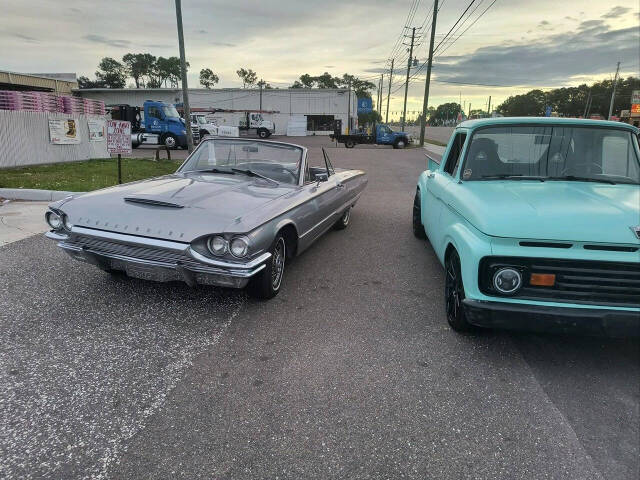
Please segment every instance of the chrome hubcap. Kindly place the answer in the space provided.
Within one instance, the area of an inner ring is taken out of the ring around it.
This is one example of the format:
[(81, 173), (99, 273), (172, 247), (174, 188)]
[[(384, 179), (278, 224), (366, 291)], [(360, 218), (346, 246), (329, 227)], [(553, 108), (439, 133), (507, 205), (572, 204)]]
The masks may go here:
[(283, 238), (279, 238), (277, 243), (275, 246), (272, 259), (272, 286), (274, 290), (278, 290), (280, 286), (283, 274), (285, 262), (285, 256), (286, 250), (285, 243)]
[(351, 208), (350, 208), (344, 213), (343, 217), (342, 222), (345, 227), (349, 222), (350, 218), (350, 214)]
[(166, 146), (171, 148), (175, 146), (175, 139), (172, 137), (167, 137), (165, 140), (165, 144)]

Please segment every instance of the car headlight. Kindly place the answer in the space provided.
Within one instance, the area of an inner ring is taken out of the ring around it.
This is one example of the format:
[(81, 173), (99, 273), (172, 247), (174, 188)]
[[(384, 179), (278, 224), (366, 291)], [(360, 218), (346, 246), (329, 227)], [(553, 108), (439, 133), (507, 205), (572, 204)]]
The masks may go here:
[(63, 215), (62, 220), (64, 228), (68, 231), (71, 232), (73, 225), (69, 220), (69, 219), (67, 215)]
[(248, 252), (249, 242), (245, 237), (235, 237), (230, 244), (230, 250), (233, 256), (240, 258), (246, 256)]
[(207, 245), (209, 250), (212, 254), (220, 256), (225, 254), (227, 250), (227, 241), (221, 236), (217, 235), (212, 237), (208, 240)]
[(52, 229), (56, 230), (60, 230), (63, 226), (63, 220), (60, 215), (59, 215), (55, 212), (51, 211), (48, 211), (45, 215), (46, 222), (47, 222)]
[(518, 270), (512, 267), (503, 267), (496, 271), (493, 276), (493, 284), (497, 291), (503, 294), (512, 294), (519, 290), (522, 285), (522, 275)]

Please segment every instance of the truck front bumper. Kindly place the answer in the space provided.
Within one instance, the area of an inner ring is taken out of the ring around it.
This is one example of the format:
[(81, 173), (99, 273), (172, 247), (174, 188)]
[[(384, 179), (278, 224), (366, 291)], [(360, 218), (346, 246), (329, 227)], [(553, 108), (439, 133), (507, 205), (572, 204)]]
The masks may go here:
[(587, 308), (558, 307), (529, 304), (498, 302), (467, 299), (463, 300), (463, 305), (467, 320), (471, 324), (482, 327), (547, 332), (583, 333), (593, 335), (606, 335), (615, 337), (626, 336), (640, 337), (640, 311)]

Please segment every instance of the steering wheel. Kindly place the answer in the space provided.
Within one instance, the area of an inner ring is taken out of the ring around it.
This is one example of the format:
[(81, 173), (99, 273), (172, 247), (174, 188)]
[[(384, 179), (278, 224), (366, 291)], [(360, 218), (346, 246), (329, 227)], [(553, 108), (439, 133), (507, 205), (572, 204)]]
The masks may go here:
[(292, 178), (294, 182), (295, 183), (298, 179), (298, 177), (296, 173), (286, 168), (282, 167), (282, 171), (288, 173)]
[(594, 162), (583, 162), (575, 164), (574, 164), (567, 167), (563, 169), (559, 174), (564, 175), (572, 170), (577, 167), (584, 166), (594, 166), (600, 170), (599, 174), (603, 174), (603, 171), (602, 166)]

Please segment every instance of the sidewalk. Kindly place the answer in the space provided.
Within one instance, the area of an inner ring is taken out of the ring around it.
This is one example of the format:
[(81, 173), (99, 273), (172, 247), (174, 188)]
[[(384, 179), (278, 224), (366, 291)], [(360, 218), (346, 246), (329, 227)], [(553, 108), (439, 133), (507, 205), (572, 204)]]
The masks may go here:
[(432, 153), (440, 157), (445, 153), (446, 147), (439, 146), (433, 144), (425, 143), (424, 147), (423, 148), (430, 153)]
[(0, 247), (30, 236), (43, 233), (49, 229), (44, 219), (44, 216), (49, 202), (31, 202), (9, 201), (5, 203), (0, 202)]

